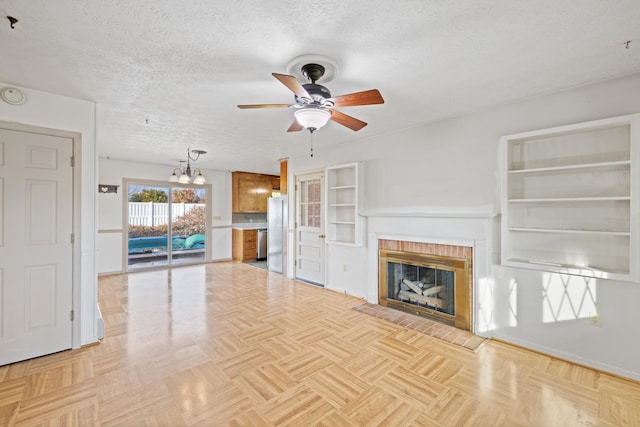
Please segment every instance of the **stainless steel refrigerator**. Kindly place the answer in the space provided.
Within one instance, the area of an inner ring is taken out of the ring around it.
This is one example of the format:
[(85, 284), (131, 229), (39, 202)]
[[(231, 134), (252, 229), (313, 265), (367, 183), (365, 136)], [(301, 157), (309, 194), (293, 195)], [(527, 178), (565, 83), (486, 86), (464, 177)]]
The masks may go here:
[(286, 195), (280, 197), (273, 197), (268, 199), (267, 223), (268, 229), (267, 265), (269, 271), (287, 274), (287, 246), (288, 224), (288, 199)]

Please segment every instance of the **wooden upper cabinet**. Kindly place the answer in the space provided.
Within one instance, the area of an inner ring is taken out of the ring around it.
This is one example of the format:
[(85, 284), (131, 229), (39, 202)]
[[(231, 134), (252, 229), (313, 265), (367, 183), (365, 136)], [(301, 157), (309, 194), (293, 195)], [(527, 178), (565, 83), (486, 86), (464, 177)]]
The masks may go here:
[(247, 212), (252, 212), (267, 213), (267, 199), (270, 197), (274, 187), (275, 178), (278, 178), (278, 188), (279, 186), (279, 178), (272, 175), (259, 174), (243, 172), (232, 172), (232, 209), (234, 213)]
[(280, 161), (280, 186), (279, 188), (282, 195), (286, 195), (288, 191), (288, 187), (287, 183), (288, 177), (288, 160), (284, 159)]

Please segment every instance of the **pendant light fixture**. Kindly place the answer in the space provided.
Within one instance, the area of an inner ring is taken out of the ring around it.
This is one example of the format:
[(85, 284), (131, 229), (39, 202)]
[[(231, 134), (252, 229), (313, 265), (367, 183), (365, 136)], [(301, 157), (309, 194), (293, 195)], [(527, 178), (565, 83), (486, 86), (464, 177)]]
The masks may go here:
[[(195, 162), (202, 154), (206, 154), (206, 151), (200, 150), (190, 150), (188, 147), (187, 152), (187, 164), (186, 168), (178, 167), (180, 168), (175, 168), (169, 178), (169, 182), (176, 182), (182, 184), (188, 184), (192, 183), (198, 185), (202, 185), (206, 183), (206, 179), (202, 174), (200, 169), (196, 168), (192, 171), (190, 164), (191, 161)], [(192, 153), (195, 155), (192, 158)]]

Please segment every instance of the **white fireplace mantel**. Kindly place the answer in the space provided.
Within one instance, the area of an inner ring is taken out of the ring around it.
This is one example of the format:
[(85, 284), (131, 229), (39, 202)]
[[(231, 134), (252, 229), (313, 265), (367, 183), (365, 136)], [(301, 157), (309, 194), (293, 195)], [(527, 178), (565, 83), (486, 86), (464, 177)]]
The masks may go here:
[(458, 218), (481, 219), (490, 219), (495, 217), (499, 214), (481, 209), (479, 210), (474, 209), (472, 210), (466, 210), (444, 211), (437, 210), (423, 211), (399, 211), (365, 210), (359, 214), (366, 217), (389, 217), (420, 218)]
[[(473, 291), (475, 295), (478, 282), (489, 277), (491, 261), (491, 247), (493, 228), (493, 222), (496, 214), (480, 210), (470, 211), (456, 211), (450, 212), (439, 211), (419, 212), (368, 211), (367, 231), (368, 253), (367, 301), (374, 304), (378, 304), (378, 240), (397, 240), (413, 242), (442, 244), (447, 245), (473, 247)], [(477, 320), (477, 296), (473, 295), (472, 318)], [(477, 331), (476, 326), (472, 324), (472, 333)]]

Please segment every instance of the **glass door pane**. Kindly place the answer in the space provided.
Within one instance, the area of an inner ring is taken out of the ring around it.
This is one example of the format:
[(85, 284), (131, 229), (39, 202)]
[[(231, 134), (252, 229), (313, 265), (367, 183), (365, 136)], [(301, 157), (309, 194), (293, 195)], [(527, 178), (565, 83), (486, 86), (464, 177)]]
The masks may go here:
[(134, 184), (127, 184), (128, 196), (128, 230), (127, 253), (127, 271), (142, 268), (156, 266), (168, 266), (169, 240), (168, 230), (169, 218), (169, 188), (165, 186), (154, 186)]
[(171, 198), (172, 213), (171, 232), (173, 242), (171, 254), (171, 265), (199, 262), (205, 261), (206, 227), (206, 190), (202, 188), (172, 187)]
[(321, 226), (321, 179), (311, 179), (304, 181), (300, 181), (300, 192), (299, 207), (300, 215), (299, 222), (301, 226), (317, 228)]

